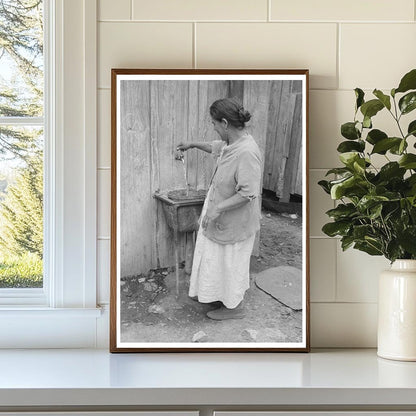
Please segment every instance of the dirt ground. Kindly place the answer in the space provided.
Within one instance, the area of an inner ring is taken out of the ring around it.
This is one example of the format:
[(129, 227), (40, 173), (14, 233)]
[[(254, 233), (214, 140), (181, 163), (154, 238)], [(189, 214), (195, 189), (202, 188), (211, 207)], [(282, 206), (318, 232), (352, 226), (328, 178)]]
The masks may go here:
[(121, 282), (121, 342), (268, 342), (300, 342), (302, 334), (302, 311), (295, 311), (284, 305), (257, 287), (255, 283), (255, 274), (272, 267), (287, 265), (302, 269), (302, 220), (299, 216), (267, 211), (262, 211), (259, 256), (251, 256), (250, 275), (250, 288), (246, 293), (244, 301), (245, 318), (236, 320), (214, 321), (206, 317), (206, 312), (219, 306), (199, 303), (188, 297), (189, 277), (181, 268), (180, 293), (177, 297), (175, 288), (176, 282), (174, 268), (152, 270), (145, 274), (123, 278)]

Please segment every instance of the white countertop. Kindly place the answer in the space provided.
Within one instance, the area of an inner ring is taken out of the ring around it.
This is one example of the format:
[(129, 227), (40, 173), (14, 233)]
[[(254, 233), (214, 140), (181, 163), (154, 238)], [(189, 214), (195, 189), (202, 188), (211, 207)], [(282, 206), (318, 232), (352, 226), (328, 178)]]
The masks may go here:
[(103, 350), (0, 350), (0, 407), (31, 406), (88, 406), (92, 405), (111, 406), (193, 405), (197, 406), (216, 405), (264, 405), (287, 406), (312, 404), (327, 405), (416, 405), (416, 363), (397, 362), (378, 358), (375, 350), (318, 350), (308, 353), (164, 353), (111, 354)]

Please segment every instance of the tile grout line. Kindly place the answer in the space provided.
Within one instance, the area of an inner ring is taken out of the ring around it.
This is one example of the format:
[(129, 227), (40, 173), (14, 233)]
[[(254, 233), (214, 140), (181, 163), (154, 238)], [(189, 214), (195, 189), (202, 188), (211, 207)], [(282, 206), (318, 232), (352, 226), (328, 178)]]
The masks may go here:
[(197, 58), (196, 49), (196, 45), (197, 37), (196, 39), (197, 33), (197, 23), (195, 22), (193, 22), (193, 27), (192, 40), (193, 44), (192, 57), (192, 66), (195, 70), (197, 67)]
[(270, 22), (271, 22), (271, 0), (267, 0), (267, 21)]
[(312, 301), (309, 303), (313, 304), (336, 305), (334, 306), (345, 305), (377, 305), (378, 303), (377, 301), (371, 302), (373, 301), (342, 301), (338, 302), (326, 301)]
[(130, 20), (133, 21), (133, 1), (135, 0), (130, 0)]
[(336, 39), (337, 45), (336, 64), (337, 84), (337, 90), (339, 90), (340, 84), (340, 75), (341, 61), (340, 63), (341, 57), (341, 43), (340, 45), (341, 39), (341, 24), (337, 22), (337, 30)]
[(370, 21), (361, 20), (363, 21), (345, 20), (346, 21), (338, 20), (274, 20), (270, 19), (270, 22), (266, 16), (266, 19), (254, 19), (250, 20), (238, 19), (233, 20), (229, 19), (199, 20), (186, 19), (182, 20), (174, 19), (130, 19), (100, 19), (96, 21), (99, 23), (171, 23), (209, 23), (213, 24), (220, 23), (254, 23), (267, 23), (290, 24), (306, 24), (310, 25), (321, 24), (344, 24), (367, 25), (379, 25), (388, 24), (395, 25), (393, 24), (404, 25), (402, 24), (414, 25), (414, 20), (399, 20), (395, 21), (383, 20), (376, 21), (368, 20)]
[(333, 296), (335, 304), (336, 303), (338, 303), (337, 297), (338, 289), (338, 259), (337, 252), (338, 254), (337, 248), (339, 243), (340, 245), (340, 241), (338, 240), (334, 246), (334, 250), (335, 270), (335, 274), (334, 279), (335, 277), (334, 288), (334, 292)]

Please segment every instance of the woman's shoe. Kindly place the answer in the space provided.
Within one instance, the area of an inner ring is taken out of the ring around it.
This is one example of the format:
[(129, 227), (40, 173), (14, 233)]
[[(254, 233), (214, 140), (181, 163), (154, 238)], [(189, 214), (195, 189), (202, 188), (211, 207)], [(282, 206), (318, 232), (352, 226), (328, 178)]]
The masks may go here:
[(237, 319), (241, 319), (245, 317), (246, 315), (242, 309), (238, 307), (233, 309), (231, 309), (227, 308), (223, 306), (219, 308), (208, 312), (207, 311), (207, 315), (210, 319), (217, 320)]

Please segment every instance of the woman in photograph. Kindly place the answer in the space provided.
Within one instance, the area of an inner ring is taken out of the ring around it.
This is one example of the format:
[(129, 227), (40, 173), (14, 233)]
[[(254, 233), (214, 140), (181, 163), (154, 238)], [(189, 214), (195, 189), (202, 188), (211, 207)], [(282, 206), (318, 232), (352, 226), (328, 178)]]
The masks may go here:
[(183, 151), (195, 148), (212, 154), (216, 163), (202, 212), (200, 226), (197, 237), (190, 280), (189, 296), (203, 303), (221, 302), (221, 306), (207, 313), (208, 317), (215, 320), (238, 319), (245, 317), (243, 303), (244, 295), (249, 286), (249, 274), (250, 260), (256, 233), (260, 227), (260, 206), (259, 198), (261, 186), (261, 154), (258, 146), (245, 127), (251, 117), (250, 113), (244, 109), (238, 100), (225, 98), (215, 101), (210, 108), (213, 127), (221, 139), (210, 142), (196, 142), (180, 143), (176, 149)]

